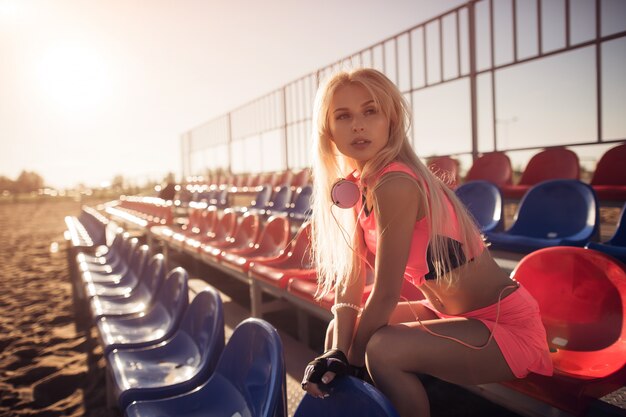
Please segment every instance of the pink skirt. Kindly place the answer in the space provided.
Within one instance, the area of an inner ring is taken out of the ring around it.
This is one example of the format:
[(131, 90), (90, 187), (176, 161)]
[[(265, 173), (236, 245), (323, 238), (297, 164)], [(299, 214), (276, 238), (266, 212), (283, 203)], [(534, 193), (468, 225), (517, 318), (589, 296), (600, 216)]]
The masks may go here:
[(541, 320), (540, 312), (537, 302), (521, 284), (518, 289), (500, 301), (500, 315), (496, 326), (497, 303), (480, 309), (457, 315), (448, 315), (440, 312), (427, 300), (417, 301), (431, 310), (440, 318), (449, 318), (462, 317), (479, 320), (493, 333), (493, 337), (509, 366), (516, 377), (523, 378), (531, 372), (549, 376), (554, 372), (547, 342), (546, 332)]

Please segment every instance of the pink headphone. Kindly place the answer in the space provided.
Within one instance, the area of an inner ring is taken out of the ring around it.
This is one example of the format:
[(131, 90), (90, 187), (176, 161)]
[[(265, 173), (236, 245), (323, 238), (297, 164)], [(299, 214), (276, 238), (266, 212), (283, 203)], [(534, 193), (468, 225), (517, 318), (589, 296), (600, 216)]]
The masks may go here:
[(347, 178), (341, 178), (335, 181), (331, 188), (331, 198), (335, 206), (346, 209), (354, 207), (361, 197), (361, 192), (354, 174), (357, 171), (353, 171)]

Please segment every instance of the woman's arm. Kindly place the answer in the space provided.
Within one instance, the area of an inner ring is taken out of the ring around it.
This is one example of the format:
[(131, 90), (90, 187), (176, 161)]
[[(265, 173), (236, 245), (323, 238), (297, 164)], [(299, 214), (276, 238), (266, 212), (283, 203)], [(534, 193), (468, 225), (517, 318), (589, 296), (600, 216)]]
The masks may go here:
[(414, 179), (406, 175), (396, 175), (386, 180), (374, 190), (374, 206), (376, 217), (378, 238), (376, 256), (374, 285), (365, 307), (348, 356), (348, 360), (352, 365), (361, 366), (365, 364), (365, 350), (369, 340), (376, 330), (386, 325), (399, 300), (406, 266), (408, 260), (414, 227), (418, 214), (424, 211), (420, 207), (419, 190)]
[[(365, 242), (363, 241), (362, 230), (357, 222), (357, 231), (359, 238), (359, 247), (353, 249), (360, 255), (356, 258), (356, 262), (360, 262), (360, 272), (349, 280), (345, 292), (339, 287), (335, 289), (335, 305), (344, 304), (356, 306), (360, 306), (362, 299), (365, 285), (366, 267), (365, 263), (366, 249)], [(349, 351), (352, 343), (358, 311), (352, 308), (346, 307), (335, 309), (333, 332), (333, 341), (332, 348), (336, 348), (347, 354)]]

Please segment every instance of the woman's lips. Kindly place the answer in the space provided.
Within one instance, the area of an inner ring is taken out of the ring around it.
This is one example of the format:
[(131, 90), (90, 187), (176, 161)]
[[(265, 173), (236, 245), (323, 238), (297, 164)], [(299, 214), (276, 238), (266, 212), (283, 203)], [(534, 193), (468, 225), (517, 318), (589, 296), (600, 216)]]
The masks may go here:
[(351, 146), (357, 149), (363, 149), (367, 147), (367, 146), (372, 142), (364, 138), (357, 138), (351, 142)]

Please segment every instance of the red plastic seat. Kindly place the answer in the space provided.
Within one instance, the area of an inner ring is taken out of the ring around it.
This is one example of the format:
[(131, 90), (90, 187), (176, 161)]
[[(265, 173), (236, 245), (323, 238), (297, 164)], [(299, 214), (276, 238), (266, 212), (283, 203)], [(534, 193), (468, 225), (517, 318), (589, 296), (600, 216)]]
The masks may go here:
[(499, 187), (512, 184), (512, 166), (509, 158), (504, 152), (492, 152), (484, 154), (473, 162), (472, 166), (465, 177), (465, 182), (480, 180), (488, 181)]
[(225, 247), (220, 256), (220, 262), (225, 266), (236, 271), (247, 273), (251, 262), (255, 261), (266, 261), (275, 258), (280, 255), (281, 250), (285, 249), (289, 241), (290, 233), (289, 220), (285, 217), (270, 217), (266, 223), (258, 238), (258, 240), (250, 250), (231, 250)]
[(516, 199), (520, 199), (532, 186), (544, 181), (554, 179), (580, 179), (580, 168), (579, 159), (576, 153), (563, 147), (556, 147), (544, 150), (534, 155), (528, 163), (519, 181), (516, 185), (505, 185), (501, 186), (502, 191), (505, 198)]
[(237, 224), (237, 213), (232, 210), (226, 210), (220, 219), (214, 221), (216, 222), (214, 227), (207, 231), (205, 235), (199, 238), (197, 242), (193, 242), (189, 247), (197, 248), (198, 253), (202, 253), (203, 247), (218, 241), (222, 241), (233, 234)]
[(523, 380), (509, 381), (502, 384), (576, 415), (583, 415), (591, 400), (603, 396), (624, 385), (626, 378), (626, 273), (625, 266), (606, 255), (595, 251), (573, 247), (553, 247), (539, 250), (528, 255), (520, 262), (512, 274), (538, 301), (546, 331), (555, 370), (553, 378), (532, 374)]
[(235, 253), (244, 252), (253, 248), (258, 239), (260, 226), (260, 217), (257, 213), (245, 212), (240, 223), (236, 228), (234, 232), (229, 235), (225, 235), (220, 239), (216, 239), (201, 246), (200, 252), (202, 260), (209, 263), (214, 263), (218, 262), (224, 248), (228, 248)]
[(305, 168), (300, 171), (294, 174), (291, 179), (291, 187), (295, 189), (295, 188), (302, 187), (309, 184), (310, 180), (310, 169), (306, 168)]
[(288, 279), (297, 276), (301, 276), (314, 277), (316, 273), (313, 264), (310, 248), (311, 240), (310, 242), (311, 224), (306, 222), (299, 230), (290, 247), (279, 257), (269, 260), (255, 260), (250, 264), (249, 271), (249, 276), (254, 279), (269, 283), (283, 289), (287, 288)]
[(626, 202), (626, 169), (624, 166), (626, 159), (626, 143), (612, 148), (605, 152), (597, 163), (591, 182), (591, 184), (600, 200), (604, 200)]
[(218, 212), (216, 206), (211, 206), (201, 212), (198, 228), (201, 229), (199, 233), (187, 236), (184, 243), (184, 250), (195, 253), (200, 248), (203, 238), (212, 231), (216, 224), (217, 214)]
[(429, 169), (440, 179), (452, 189), (454, 189), (458, 186), (459, 164), (457, 160), (447, 156), (440, 156), (429, 160), (428, 165)]
[(207, 203), (201, 203), (191, 202), (189, 205), (189, 215), (187, 224), (182, 227), (181, 230), (173, 234), (169, 240), (172, 247), (181, 250), (183, 247), (187, 238), (192, 237), (199, 236), (206, 232), (206, 223), (202, 220), (203, 214), (207, 207)]

